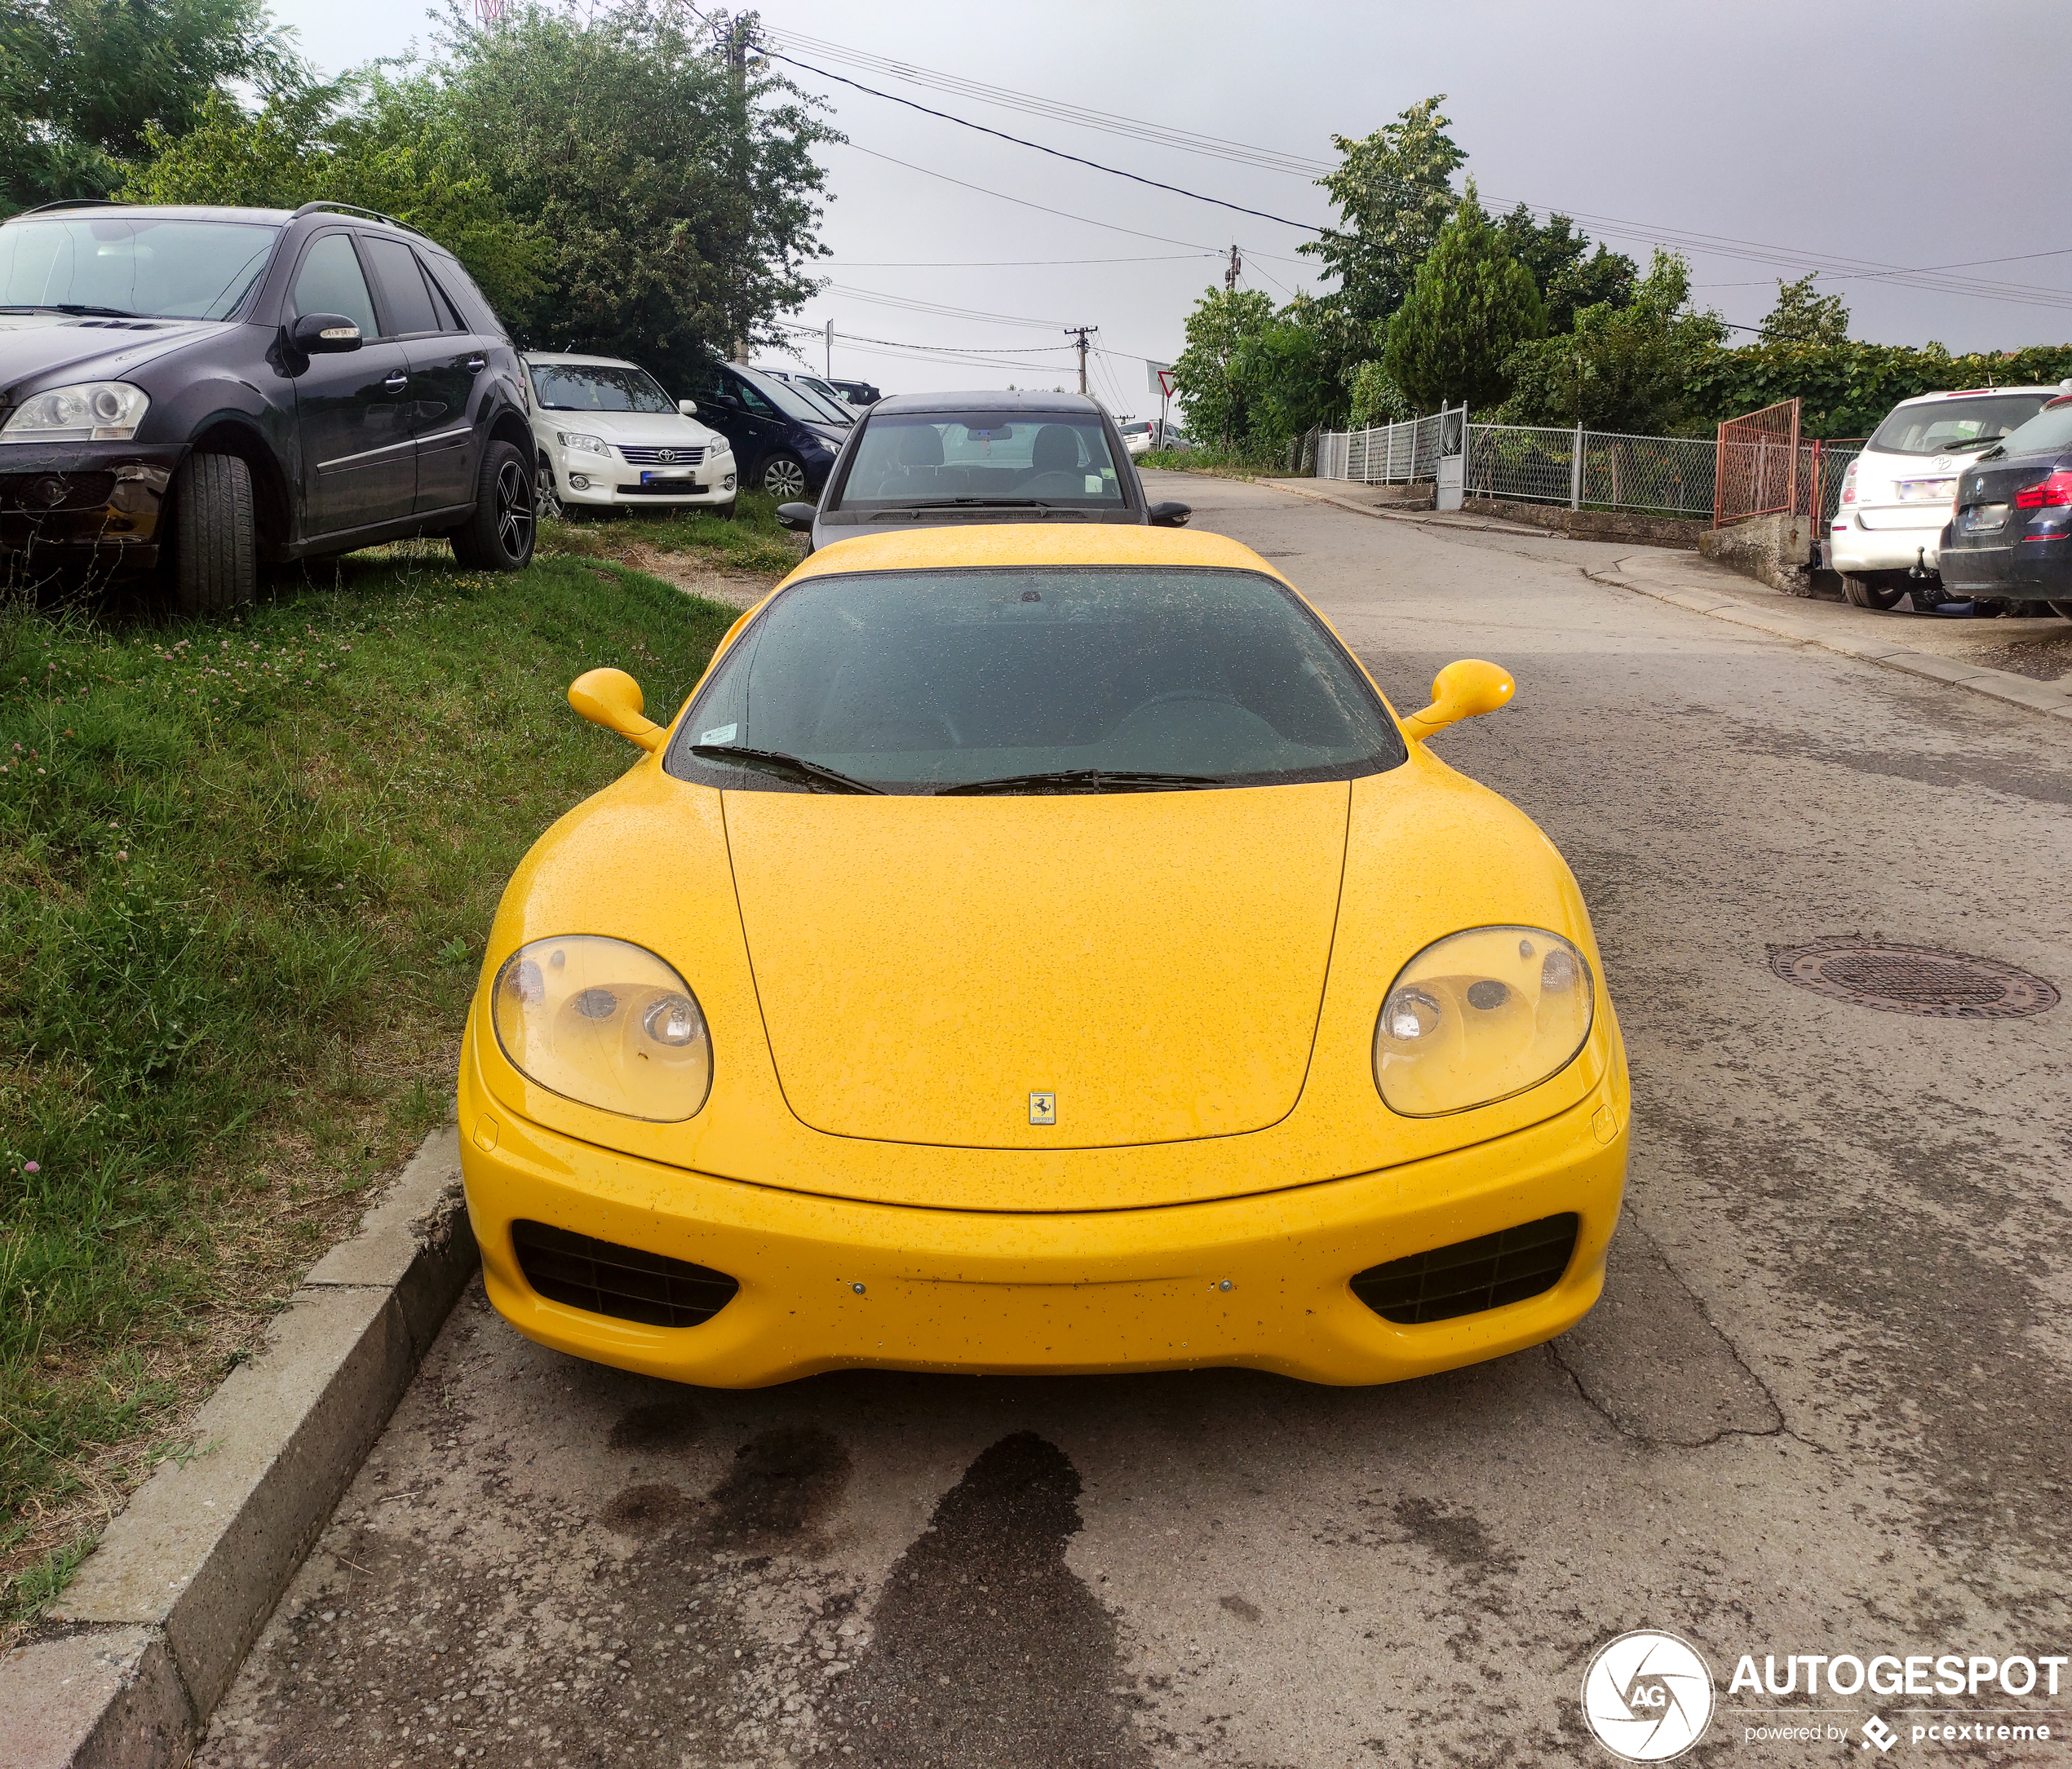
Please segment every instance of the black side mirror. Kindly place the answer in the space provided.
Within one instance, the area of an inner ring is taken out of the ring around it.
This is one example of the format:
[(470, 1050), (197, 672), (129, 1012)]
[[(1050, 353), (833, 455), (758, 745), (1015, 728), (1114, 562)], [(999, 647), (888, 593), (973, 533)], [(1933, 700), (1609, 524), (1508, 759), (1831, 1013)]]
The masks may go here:
[(301, 316), (294, 323), (290, 333), (291, 342), (298, 351), (305, 355), (352, 352), (361, 348), (363, 341), (360, 328), (351, 319), (341, 315), (317, 313)]
[(779, 526), (790, 532), (810, 533), (817, 515), (817, 506), (803, 502), (791, 502), (779, 505), (775, 514)]
[(1176, 528), (1184, 527), (1191, 516), (1191, 506), (1182, 502), (1167, 501), (1151, 506), (1147, 512), (1149, 525)]

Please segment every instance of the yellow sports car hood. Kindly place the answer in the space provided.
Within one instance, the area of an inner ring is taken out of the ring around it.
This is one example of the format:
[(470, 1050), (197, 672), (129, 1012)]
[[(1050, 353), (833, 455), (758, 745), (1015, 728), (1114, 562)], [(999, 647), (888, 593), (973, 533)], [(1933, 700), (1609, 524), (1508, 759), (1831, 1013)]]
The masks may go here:
[(725, 827), (756, 994), (786, 1102), (805, 1125), (839, 1136), (967, 1148), (1055, 1149), (1163, 1143), (1255, 1131), (1287, 1116), (1302, 1093), (1330, 961), (1344, 854), (1348, 785), (1331, 782), (1228, 791), (1001, 798), (857, 797), (747, 791), (725, 794)]

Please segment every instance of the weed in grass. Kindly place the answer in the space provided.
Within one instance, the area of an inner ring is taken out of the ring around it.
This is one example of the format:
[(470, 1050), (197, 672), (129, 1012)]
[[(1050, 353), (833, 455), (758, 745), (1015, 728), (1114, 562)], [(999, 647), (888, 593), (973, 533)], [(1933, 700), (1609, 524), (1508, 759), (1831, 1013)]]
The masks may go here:
[(520, 857), (547, 823), (628, 767), (631, 752), (567, 709), (566, 683), (598, 664), (633, 669), (657, 708), (680, 704), (735, 614), (632, 572), (552, 556), (511, 577), (469, 573), (423, 546), (357, 557), (276, 582), (263, 601), (215, 623), (162, 622), (0, 604), (0, 1644), (77, 1563), (71, 1544), (141, 1476), (180, 1402), (215, 1379), (368, 1193), (447, 1109), (457, 1037), (497, 896)]

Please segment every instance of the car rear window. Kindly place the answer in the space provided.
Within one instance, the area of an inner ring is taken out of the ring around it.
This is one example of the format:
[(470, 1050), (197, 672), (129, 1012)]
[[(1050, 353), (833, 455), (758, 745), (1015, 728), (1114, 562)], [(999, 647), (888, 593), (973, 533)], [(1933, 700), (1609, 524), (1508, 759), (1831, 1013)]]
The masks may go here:
[(1984, 395), (1900, 405), (1884, 421), (1866, 446), (1872, 450), (1906, 454), (1932, 455), (1996, 439), (2010, 432), (2039, 412), (2047, 396), (2043, 394)]
[(1125, 491), (1101, 423), (1092, 414), (1060, 413), (1030, 418), (983, 413), (954, 415), (938, 414), (876, 414), (870, 418), (832, 508), (861, 509), (923, 506), (969, 502), (1010, 505), (1024, 502), (1079, 507), (1117, 507), (1125, 502)]
[(692, 753), (693, 745), (763, 750), (809, 762), (889, 793), (926, 794), (998, 781), (1007, 793), (1152, 789), (1178, 775), (1223, 786), (1351, 778), (1395, 767), (1406, 758), (1401, 737), (1370, 683), (1319, 620), (1281, 584), (1262, 574), (1229, 568), (1073, 566), (835, 574), (801, 582), (778, 595), (715, 667), (680, 729), (667, 765), (677, 776), (742, 789), (810, 790), (794, 778)]
[(2003, 441), (2001, 452), (2007, 456), (2064, 450), (2072, 447), (2072, 397), (2052, 402), (2032, 418), (2010, 432)]

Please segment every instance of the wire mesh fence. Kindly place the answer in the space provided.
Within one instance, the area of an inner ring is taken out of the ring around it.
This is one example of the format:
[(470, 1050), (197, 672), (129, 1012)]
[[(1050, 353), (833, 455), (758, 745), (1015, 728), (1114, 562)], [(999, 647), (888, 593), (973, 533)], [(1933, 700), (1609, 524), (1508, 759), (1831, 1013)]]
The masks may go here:
[(1348, 432), (1322, 432), (1317, 441), (1315, 474), (1316, 477), (1371, 484), (1411, 484), (1435, 478), (1444, 419), (1440, 414)]
[[(1716, 438), (1658, 437), (1566, 427), (1472, 423), (1466, 426), (1463, 486), (1466, 496), (1722, 521), (1772, 511), (1796, 511), (1822, 523), (1831, 520), (1839, 506), (1843, 476), (1862, 444), (1798, 440), (1796, 412), (1785, 405), (1722, 425)], [(1315, 476), (1367, 483), (1412, 483), (1434, 479), (1446, 425), (1459, 434), (1456, 413), (1353, 431), (1321, 433), (1316, 441)]]

